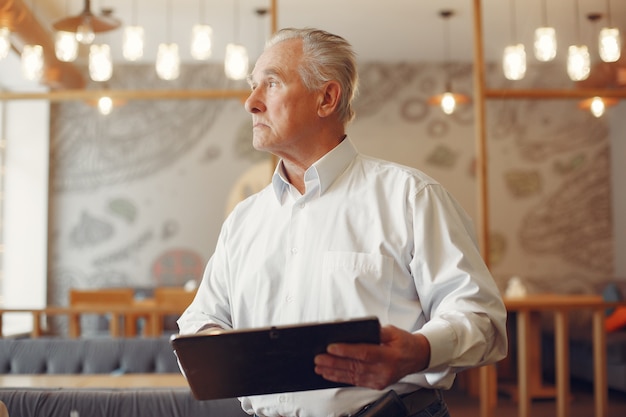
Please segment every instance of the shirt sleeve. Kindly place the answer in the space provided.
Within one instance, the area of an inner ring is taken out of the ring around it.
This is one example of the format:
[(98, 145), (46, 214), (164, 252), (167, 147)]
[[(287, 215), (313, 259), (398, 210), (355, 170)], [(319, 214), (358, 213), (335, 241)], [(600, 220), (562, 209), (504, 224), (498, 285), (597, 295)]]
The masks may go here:
[(180, 334), (187, 334), (195, 333), (209, 326), (216, 326), (226, 329), (232, 328), (229, 298), (229, 270), (226, 243), (228, 232), (228, 222), (225, 222), (220, 233), (215, 250), (205, 268), (203, 276), (194, 299), (177, 321)]
[(413, 213), (415, 248), (411, 269), (426, 321), (419, 331), (428, 339), (431, 346), (430, 364), (426, 376), (432, 382), (442, 375), (498, 361), (507, 355), (506, 312), (499, 290), (479, 252), (471, 220), (455, 199), (439, 184), (429, 184), (415, 195)]

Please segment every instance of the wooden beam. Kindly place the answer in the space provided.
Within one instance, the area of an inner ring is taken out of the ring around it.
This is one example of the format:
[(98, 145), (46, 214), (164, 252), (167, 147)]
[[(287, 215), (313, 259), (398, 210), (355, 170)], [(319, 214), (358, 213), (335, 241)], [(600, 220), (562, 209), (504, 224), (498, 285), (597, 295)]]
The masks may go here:
[(613, 98), (626, 99), (626, 88), (622, 89), (609, 89), (588, 88), (584, 89), (487, 89), (484, 96), (491, 99), (583, 99), (597, 96), (605, 98)]
[(0, 100), (43, 100), (56, 101), (87, 100), (95, 100), (103, 96), (107, 96), (113, 99), (134, 100), (159, 100), (176, 99), (180, 100), (199, 99), (236, 99), (243, 100), (247, 98), (250, 92), (248, 89), (242, 90), (110, 90), (106, 89), (94, 90), (62, 90), (38, 93), (18, 92), (0, 92)]

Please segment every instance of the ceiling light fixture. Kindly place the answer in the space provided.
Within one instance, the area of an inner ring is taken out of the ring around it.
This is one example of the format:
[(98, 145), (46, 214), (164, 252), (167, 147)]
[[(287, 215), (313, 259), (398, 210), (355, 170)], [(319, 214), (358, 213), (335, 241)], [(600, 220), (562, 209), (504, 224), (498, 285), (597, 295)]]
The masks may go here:
[(590, 111), (593, 116), (597, 118), (603, 116), (607, 108), (617, 104), (618, 100), (614, 98), (606, 98), (596, 96), (596, 97), (586, 99), (579, 102), (579, 109), (586, 110)]
[(516, 29), (516, 19), (515, 0), (511, 0), (511, 32), (513, 44), (505, 47), (503, 58), (503, 71), (506, 78), (510, 80), (520, 80), (524, 78), (526, 71), (526, 55), (524, 45), (521, 43), (515, 43), (517, 38)]
[(143, 56), (144, 48), (144, 27), (137, 25), (137, 0), (133, 0), (131, 14), (131, 25), (125, 27), (124, 29), (122, 49), (124, 58), (129, 61), (135, 61), (139, 59)]
[(542, 0), (542, 26), (536, 29), (534, 35), (534, 52), (536, 59), (542, 62), (547, 62), (551, 61), (556, 57), (557, 49), (556, 31), (555, 31), (554, 27), (550, 27), (547, 22), (547, 5), (546, 0)]
[[(432, 105), (436, 105), (440, 106), (443, 112), (448, 115), (452, 114), (455, 110), (458, 104), (463, 104), (469, 102), (469, 97), (464, 95), (452, 92), (450, 74), (446, 73), (445, 89), (444, 93), (429, 98), (428, 103)], [(445, 23), (444, 24), (443, 38), (444, 40), (444, 65), (449, 65), (450, 34), (449, 33), (449, 20), (455, 13), (451, 10), (442, 10), (439, 14)]]
[[(43, 46), (36, 44), (32, 45), (24, 45), (21, 56), (21, 63), (22, 73), (25, 78), (29, 80), (38, 81), (42, 78), (44, 71), (44, 61)], [(32, 7), (32, 16), (36, 21), (36, 1), (33, 0)]]
[[(212, 54), (212, 42), (213, 30), (210, 25), (203, 23), (198, 23), (192, 27), (192, 34), (190, 50), (193, 58), (197, 60), (208, 60)], [(199, 7), (198, 16), (203, 20), (205, 16), (204, 6), (205, 0), (199, 0)]]
[(105, 32), (113, 30), (120, 26), (121, 22), (112, 16), (112, 10), (108, 9), (104, 10), (100, 16), (94, 15), (91, 10), (91, 0), (84, 0), (84, 10), (78, 15), (66, 17), (59, 20), (53, 24), (54, 29), (58, 31), (71, 32), (75, 34), (78, 41), (84, 44), (91, 44), (94, 40), (97, 33)]
[(611, 15), (611, 9), (610, 0), (607, 0), (607, 27), (602, 28), (599, 34), (599, 55), (604, 62), (616, 62), (621, 57), (621, 38), (619, 29), (612, 26)]
[(243, 80), (248, 74), (249, 59), (246, 47), (236, 42), (239, 34), (239, 29), (238, 25), (239, 15), (238, 0), (234, 0), (234, 22), (233, 27), (235, 42), (227, 44), (226, 48), (225, 63), (224, 62), (225, 73), (228, 78), (234, 80)]
[(180, 74), (180, 62), (179, 49), (176, 43), (171, 42), (172, 27), (172, 9), (171, 0), (166, 0), (167, 38), (169, 43), (161, 43), (158, 48), (156, 64), (156, 72), (160, 79), (167, 80), (173, 80), (178, 78)]
[(567, 65), (567, 71), (568, 75), (572, 81), (581, 81), (588, 78), (590, 71), (590, 56), (586, 45), (581, 44), (580, 39), (580, 28), (579, 5), (579, 1), (575, 0), (575, 11), (577, 44), (569, 46), (568, 50)]
[(9, 51), (11, 47), (10, 38), (10, 30), (6, 27), (0, 27), (0, 60), (7, 57)]

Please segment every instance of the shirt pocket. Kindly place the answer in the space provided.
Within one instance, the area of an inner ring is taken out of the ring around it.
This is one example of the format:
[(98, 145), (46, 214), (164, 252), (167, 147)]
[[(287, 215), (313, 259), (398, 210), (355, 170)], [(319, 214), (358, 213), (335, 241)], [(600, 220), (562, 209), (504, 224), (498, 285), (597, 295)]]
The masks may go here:
[(392, 258), (384, 255), (352, 252), (326, 252), (323, 259), (322, 278), (320, 293), (320, 312), (323, 318), (328, 320), (345, 319), (373, 315), (383, 318), (387, 316), (389, 305), (391, 287), (393, 280), (393, 269)]

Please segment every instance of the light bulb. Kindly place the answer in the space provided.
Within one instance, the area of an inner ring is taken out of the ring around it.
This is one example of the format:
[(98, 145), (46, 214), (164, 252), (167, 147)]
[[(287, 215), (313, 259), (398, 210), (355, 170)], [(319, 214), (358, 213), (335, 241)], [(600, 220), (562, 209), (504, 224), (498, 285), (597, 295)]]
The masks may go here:
[(140, 26), (128, 26), (124, 28), (123, 43), (123, 55), (125, 59), (131, 61), (135, 61), (143, 56), (144, 44), (144, 28)]
[(113, 106), (113, 102), (111, 98), (107, 96), (104, 96), (99, 98), (98, 103), (98, 108), (99, 112), (103, 115), (108, 115), (111, 113)]
[(22, 71), (25, 78), (29, 80), (40, 80), (43, 75), (44, 66), (43, 49), (41, 45), (25, 45), (23, 49), (21, 57)]
[(587, 47), (584, 45), (571, 45), (568, 50), (567, 67), (567, 72), (571, 80), (576, 81), (582, 81), (589, 77), (590, 69), (590, 56)]
[(606, 107), (604, 101), (601, 97), (600, 97), (595, 96), (591, 102), (590, 109), (591, 113), (597, 118), (601, 117), (604, 113)]
[(0, 60), (8, 56), (8, 53), (11, 47), (10, 38), (10, 32), (8, 28), (4, 27), (0, 27)]
[(245, 46), (229, 43), (226, 48), (225, 65), (225, 73), (228, 78), (234, 80), (240, 80), (245, 78), (248, 74), (248, 55)]
[(504, 51), (503, 62), (503, 69), (505, 77), (510, 80), (520, 80), (525, 77), (526, 67), (526, 54), (523, 44), (518, 44), (516, 45), (511, 45), (506, 47)]
[(450, 92), (446, 92), (442, 95), (441, 100), (441, 107), (444, 113), (449, 115), (453, 113), (456, 107), (456, 100), (454, 96), (455, 95)]
[(101, 44), (99, 45), (95, 44), (90, 46), (89, 63), (89, 70), (90, 76), (93, 81), (106, 81), (110, 79), (113, 71), (111, 53), (109, 45), (105, 44)]
[(179, 56), (178, 45), (174, 43), (169, 44), (161, 43), (158, 48), (156, 64), (156, 72), (160, 79), (167, 80), (173, 80), (179, 77), (180, 70), (180, 58)]
[(615, 62), (620, 59), (621, 51), (621, 43), (620, 32), (618, 28), (604, 28), (600, 30), (599, 39), (599, 55), (604, 62)]
[(89, 45), (95, 40), (95, 33), (90, 23), (90, 19), (87, 19), (77, 27), (76, 32), (76, 40), (82, 44)]
[(66, 62), (73, 62), (77, 58), (78, 52), (78, 43), (75, 34), (70, 32), (61, 31), (57, 31), (55, 35), (55, 54), (57, 58), (61, 61)]
[(552, 60), (556, 57), (557, 47), (556, 33), (554, 28), (550, 27), (540, 27), (535, 30), (534, 47), (534, 52), (536, 59), (542, 62), (547, 62)]
[(212, 30), (211, 26), (198, 24), (193, 26), (192, 31), (191, 50), (191, 54), (194, 59), (201, 60), (206, 60), (212, 55)]

